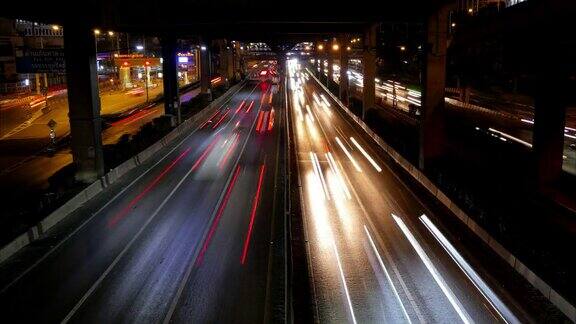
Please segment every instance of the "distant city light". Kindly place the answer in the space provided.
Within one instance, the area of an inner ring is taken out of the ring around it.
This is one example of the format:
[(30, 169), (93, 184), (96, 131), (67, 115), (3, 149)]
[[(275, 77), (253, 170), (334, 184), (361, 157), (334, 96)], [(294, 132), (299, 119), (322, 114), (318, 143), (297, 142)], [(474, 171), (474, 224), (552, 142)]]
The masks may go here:
[(162, 72), (158, 72), (158, 74), (157, 72), (158, 78), (162, 78), (163, 77), (163, 73)]
[(451, 27), (456, 27), (456, 23), (453, 22), (451, 25)]
[(339, 45), (337, 44), (333, 44), (332, 47), (333, 50), (335, 51), (339, 50)]
[(30, 85), (30, 80), (29, 79), (25, 79), (24, 82), (25, 85), (28, 86)]
[(468, 13), (473, 13), (473, 9), (471, 8), (469, 8), (468, 11)]
[(144, 49), (144, 46), (142, 45), (138, 45), (135, 47), (137, 48), (135, 49), (140, 51)]
[(100, 35), (100, 33), (101, 33), (99, 29), (94, 29), (94, 34), (96, 35)]
[(178, 58), (178, 62), (181, 63), (188, 63), (189, 61), (188, 57), (183, 56), (179, 56)]
[(239, 48), (242, 50), (244, 50), (244, 47), (242, 46)]
[(400, 46), (400, 50), (403, 51), (407, 50), (406, 49), (406, 47), (404, 46)]
[(138, 77), (138, 79), (142, 79), (142, 75), (143, 76), (141, 72), (140, 71), (137, 75)]
[(320, 50), (323, 50), (324, 47), (323, 44), (320, 44), (316, 47)]
[(200, 49), (203, 51), (206, 51), (207, 47), (206, 49), (206, 46), (202, 45)]
[(52, 29), (56, 31), (57, 31), (61, 28), (57, 25), (52, 25)]
[(115, 35), (114, 34), (114, 32), (112, 31), (108, 31), (108, 35), (111, 36)]
[(350, 45), (349, 47), (348, 45), (346, 49), (348, 50), (346, 51), (348, 51), (352, 50), (351, 49)]

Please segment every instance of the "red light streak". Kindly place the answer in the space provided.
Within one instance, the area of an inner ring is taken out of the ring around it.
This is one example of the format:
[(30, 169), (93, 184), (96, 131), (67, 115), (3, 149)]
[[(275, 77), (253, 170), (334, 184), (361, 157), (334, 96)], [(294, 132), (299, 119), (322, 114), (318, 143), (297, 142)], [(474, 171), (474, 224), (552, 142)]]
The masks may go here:
[(258, 131), (261, 133), (265, 132), (268, 118), (270, 112), (266, 111), (262, 120), (262, 127), (258, 130), (257, 128), (257, 132)]
[(181, 160), (190, 152), (191, 148), (188, 148), (182, 153), (169, 165), (141, 192), (133, 199), (130, 202), (130, 203), (117, 214), (108, 222), (108, 226), (112, 227), (117, 224), (120, 220), (124, 218), (133, 207), (154, 187), (155, 187), (160, 180)]
[(226, 163), (229, 157), (234, 150), (237, 144), (238, 144), (239, 136), (240, 135), (235, 135), (233, 142), (228, 149), (223, 157), (218, 163), (219, 168), (222, 170)]
[(258, 117), (257, 125), (256, 128), (256, 132), (259, 132), (260, 130), (261, 124), (262, 126), (262, 121), (264, 113), (263, 111), (260, 111)]
[(259, 201), (264, 174), (265, 168), (265, 164), (263, 164), (260, 169), (260, 172), (256, 194), (254, 198), (251, 214), (249, 226), (247, 236), (244, 244), (243, 251), (241, 259), (241, 264), (244, 265), (246, 258), (249, 245), (253, 228), (254, 221)]
[(208, 118), (209, 119), (205, 121), (200, 127), (200, 129), (204, 128), (207, 124), (209, 122), (219, 113), (220, 113), (220, 111), (216, 111), (213, 115)]
[(156, 112), (155, 110), (146, 111), (144, 110), (120, 120), (115, 122), (111, 123), (111, 126), (117, 126), (123, 124), (127, 125), (139, 120), (147, 116)]
[(217, 227), (220, 219), (224, 211), (231, 194), (233, 188), (236, 182), (240, 172), (240, 166), (238, 166), (228, 187), (225, 195), (223, 201), (222, 201), (215, 217), (212, 223), (206, 239), (198, 256), (196, 261), (196, 265), (200, 265), (203, 260), (206, 251)]
[(254, 104), (254, 100), (252, 100), (249, 106), (246, 111), (246, 113), (249, 113)]
[(228, 114), (230, 111), (231, 110), (227, 110), (225, 114), (221, 116), (221, 117), (216, 124), (213, 124), (215, 125), (211, 128), (215, 129), (223, 120)]
[(273, 127), (275, 118), (274, 119), (275, 113), (274, 109), (272, 109), (270, 113), (270, 117), (268, 125), (268, 131), (271, 131)]
[(245, 100), (243, 100), (240, 104), (236, 111), (234, 112), (237, 113), (242, 109), (245, 104)]

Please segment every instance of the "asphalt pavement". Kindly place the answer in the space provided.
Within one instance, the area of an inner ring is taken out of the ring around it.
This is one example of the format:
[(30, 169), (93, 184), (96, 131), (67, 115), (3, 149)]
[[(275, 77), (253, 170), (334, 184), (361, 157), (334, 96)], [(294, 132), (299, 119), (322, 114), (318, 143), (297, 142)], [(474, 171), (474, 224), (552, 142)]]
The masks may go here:
[(87, 204), (45, 236), (2, 265), (0, 272), (0, 301), (3, 317), (20, 322), (91, 322), (98, 323), (121, 322), (233, 322), (246, 323), (262, 322), (270, 305), (270, 247), (273, 235), (272, 227), (274, 212), (278, 209), (275, 184), (278, 176), (279, 141), (283, 95), (279, 88), (259, 83), (248, 83), (226, 101), (217, 111), (183, 139), (155, 156)]
[(457, 245), (450, 243), (438, 228), (427, 206), (403, 184), (372, 148), (372, 142), (349, 123), (335, 101), (296, 63), (291, 63), (290, 74), (292, 80), (289, 95), (292, 129), (297, 151), (304, 219), (315, 302), (316, 319), (320, 322), (377, 323), (394, 322), (487, 323), (524, 321), (524, 312), (518, 312), (491, 288), (478, 273), (485, 273), (474, 268), (459, 254)]

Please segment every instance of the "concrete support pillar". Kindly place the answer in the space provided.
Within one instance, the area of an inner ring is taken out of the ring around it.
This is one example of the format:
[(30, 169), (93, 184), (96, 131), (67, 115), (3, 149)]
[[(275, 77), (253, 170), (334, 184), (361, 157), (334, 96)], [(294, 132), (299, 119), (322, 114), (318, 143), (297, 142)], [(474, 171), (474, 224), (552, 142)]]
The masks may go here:
[(422, 114), (421, 119), (420, 136), (419, 169), (425, 169), (425, 166), (435, 159), (439, 158), (443, 154), (445, 137), (444, 130), (444, 118), (443, 114), (444, 106), (446, 71), (446, 60), (448, 25), (448, 8), (444, 7), (429, 15), (426, 24), (427, 41), (425, 47), (423, 74)]
[(364, 41), (363, 56), (363, 100), (362, 119), (365, 119), (367, 111), (375, 107), (375, 89), (376, 67), (376, 47), (377, 25), (373, 24), (368, 27), (364, 34), (363, 41)]
[(165, 114), (171, 116), (175, 116), (179, 107), (179, 91), (177, 69), (177, 39), (171, 36), (166, 36), (161, 38), (161, 42), (163, 62), (163, 80), (164, 94)]
[(41, 94), (42, 86), (41, 87), (40, 77), (40, 73), (36, 73), (35, 76), (35, 82), (36, 94)]
[(219, 62), (218, 69), (218, 74), (223, 78), (225, 83), (227, 76), (227, 69), (228, 71), (227, 62), (228, 64), (227, 56), (226, 41), (223, 39), (219, 39), (217, 42), (219, 57), (218, 64)]
[(348, 35), (344, 35), (340, 37), (340, 49), (339, 64), (340, 68), (339, 83), (339, 97), (342, 102), (347, 106), (349, 105), (349, 87), (347, 71), (348, 69), (348, 54), (347, 47), (350, 40)]
[(235, 79), (234, 72), (234, 56), (232, 48), (227, 47), (226, 52), (225, 58), (227, 62), (226, 65), (227, 65), (226, 78), (230, 81), (234, 80)]
[(89, 183), (104, 175), (104, 168), (101, 132), (100, 101), (96, 65), (96, 51), (93, 30), (87, 26), (72, 23), (65, 26), (66, 30), (64, 34), (66, 70), (68, 97), (72, 155), (76, 170), (75, 177), (77, 181)]
[(211, 96), (211, 74), (210, 51), (210, 47), (208, 42), (205, 43), (201, 42), (200, 61), (200, 75), (201, 93)]
[(332, 47), (333, 44), (327, 44), (330, 46), (327, 46), (326, 50), (327, 70), (328, 68), (327, 76), (327, 80), (326, 84), (329, 90), (330, 90), (331, 86), (330, 85), (334, 82), (333, 79), (333, 71), (334, 57), (336, 54)]
[(537, 183), (540, 187), (544, 187), (554, 182), (560, 178), (562, 172), (564, 141), (564, 132), (567, 102), (567, 94), (571, 92), (567, 79), (561, 76), (551, 74), (559, 70), (550, 67), (550, 73), (543, 73), (539, 78), (539, 83), (535, 100), (535, 113), (533, 133), (533, 148), (535, 156), (536, 168), (536, 177)]
[(237, 42), (234, 49), (233, 54), (233, 66), (234, 74), (235, 78), (241, 78), (242, 74), (241, 72), (240, 53), (241, 52), (240, 47), (241, 47), (239, 43)]

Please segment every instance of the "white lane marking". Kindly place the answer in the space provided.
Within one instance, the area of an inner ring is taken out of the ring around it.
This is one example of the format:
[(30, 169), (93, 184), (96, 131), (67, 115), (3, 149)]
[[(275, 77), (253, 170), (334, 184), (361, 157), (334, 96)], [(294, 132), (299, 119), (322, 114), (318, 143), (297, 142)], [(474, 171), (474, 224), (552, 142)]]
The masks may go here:
[(362, 172), (361, 168), (360, 167), (356, 161), (352, 156), (348, 150), (346, 148), (341, 141), (339, 137), (337, 137), (335, 138), (337, 142), (346, 155), (350, 160), (355, 168), (358, 172)]
[[(415, 298), (410, 291), (407, 286), (403, 279), (397, 266), (390, 252), (386, 247), (386, 245), (379, 234), (375, 236), (383, 250), (385, 257), (390, 265), (395, 276), (403, 290), (418, 319), (420, 323), (427, 323), (419, 308)], [(345, 178), (347, 182), (351, 185), (351, 189), (355, 199), (360, 207), (363, 215), (369, 225), (376, 234), (377, 232), (376, 227), (368, 215), (369, 215), (367, 211), (350, 179), (346, 173), (344, 173)], [(338, 161), (339, 164), (342, 170), (344, 170), (342, 164)]]
[[(391, 265), (392, 270), (397, 278), (418, 318), (421, 323), (427, 323), (419, 308), (417, 303), (416, 303), (415, 299), (406, 285), (393, 259), (388, 250), (384, 248), (384, 252), (386, 257)], [(356, 200), (362, 211), (364, 217), (373, 230), (375, 230), (375, 226), (372, 222), (366, 209), (353, 185), (352, 187), (352, 192)], [(328, 137), (321, 123), (318, 124), (323, 133), (325, 138), (328, 139)], [(344, 173), (345, 178), (350, 185), (352, 185), (352, 183), (346, 173)], [(384, 243), (378, 235), (377, 238), (381, 245), (385, 247)], [(345, 170), (339, 160), (337, 162), (342, 170)], [(343, 136), (345, 142), (347, 137)], [(337, 132), (339, 128), (336, 126)], [(338, 143), (342, 146), (342, 142)]]
[(344, 287), (348, 305), (352, 319), (353, 323), (356, 324), (356, 320), (351, 300), (345, 277), (341, 263), (339, 254), (334, 240), (332, 239), (331, 239), (337, 262), (342, 283)]
[(166, 197), (144, 224), (136, 234), (116, 257), (113, 261), (94, 283), (86, 293), (82, 297), (76, 304), (63, 320), (61, 323), (68, 323), (74, 315), (83, 304), (91, 295), (98, 287), (124, 255), (144, 231), (155, 217), (159, 214), (160, 211), (164, 206), (171, 198), (188, 177), (194, 171), (191, 167), (190, 169), (182, 178)]
[[(502, 302), (498, 297), (486, 284), (465, 260), (456, 249), (425, 214), (419, 217), (419, 218), (426, 227), (458, 266), (497, 313), (504, 322), (508, 323), (506, 318), (510, 318), (512, 322), (519, 323), (519, 321)], [(502, 313), (496, 305), (497, 303), (506, 313), (506, 317)]]
[[(202, 235), (202, 239), (197, 247), (194, 255), (190, 263), (174, 297), (171, 302), (170, 307), (163, 321), (164, 324), (168, 324), (172, 318), (185, 287), (189, 280), (191, 275), (203, 242), (205, 240), (212, 223), (219, 209), (215, 208), (212, 213), (210, 218), (206, 224), (206, 226)], [(216, 204), (216, 206), (220, 206), (224, 197), (226, 191), (231, 181), (237, 167), (245, 151), (247, 143), (252, 136), (256, 123), (258, 114), (257, 113), (247, 134), (246, 139), (236, 160), (227, 179), (226, 183), (222, 191)], [(262, 102), (261, 102), (257, 112), (261, 111), (262, 107)]]
[[(384, 254), (390, 265), (395, 276), (400, 284), (410, 303), (420, 323), (425, 323), (427, 322), (421, 311), (415, 298), (409, 290), (400, 273), (400, 271), (396, 265), (392, 256), (386, 246), (380, 235), (376, 235), (376, 238), (383, 249)], [(346, 172), (344, 174), (346, 181), (350, 184), (352, 192), (363, 213), (363, 215), (369, 225), (374, 232), (377, 233), (377, 229), (370, 217), (356, 190)], [(352, 131), (358, 134), (355, 130), (354, 126), (348, 121), (346, 116), (343, 116), (341, 110), (337, 110), (342, 119), (348, 124)], [(395, 178), (411, 193), (410, 189), (399, 179), (397, 175), (393, 173), (391, 169), (384, 163), (384, 164)], [(336, 103), (345, 110), (345, 108), (340, 101), (335, 98), (329, 93), (329, 94)], [(312, 76), (321, 87), (327, 92), (326, 88), (312, 75)], [(423, 206), (422, 202), (412, 192), (412, 194), (420, 203)], [(342, 133), (342, 130), (336, 125), (336, 130)], [(345, 170), (339, 160), (340, 169)], [(342, 137), (345, 141), (347, 137), (342, 134)], [(321, 123), (319, 127), (322, 127)]]
[(364, 156), (372, 165), (378, 172), (381, 172), (382, 170), (381, 168), (374, 160), (360, 145), (353, 137), (349, 137), (352, 142), (360, 151)]
[(421, 246), (401, 218), (393, 214), (391, 215), (420, 258), (430, 273), (461, 319), (465, 324), (474, 323), (474, 322), (459, 301), (440, 274)]
[[(97, 215), (111, 204), (127, 190), (133, 186), (138, 181), (170, 155), (196, 132), (200, 128), (198, 127), (195, 129), (170, 150), (170, 151), (154, 164), (132, 181), (113, 197), (109, 200), (100, 208), (68, 235), (25, 270), (1, 290), (0, 295), (1, 295), (8, 289), (37, 266), (61, 246), (77, 233)], [(230, 101), (245, 85), (243, 85), (238, 91), (231, 95), (229, 99), (220, 106), (220, 108)]]
[(380, 265), (384, 272), (386, 277), (388, 280), (397, 299), (402, 309), (405, 316), (408, 321), (408, 323), (412, 323), (412, 322), (402, 301), (399, 294), (385, 265), (384, 264), (382, 259), (369, 232), (365, 224), (364, 227), (366, 233), (368, 237), (373, 250), (375, 254), (376, 255)]

